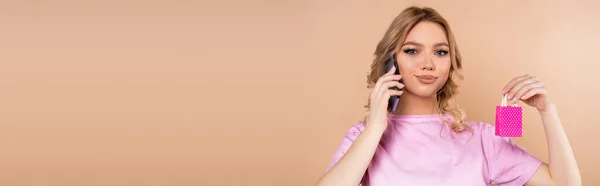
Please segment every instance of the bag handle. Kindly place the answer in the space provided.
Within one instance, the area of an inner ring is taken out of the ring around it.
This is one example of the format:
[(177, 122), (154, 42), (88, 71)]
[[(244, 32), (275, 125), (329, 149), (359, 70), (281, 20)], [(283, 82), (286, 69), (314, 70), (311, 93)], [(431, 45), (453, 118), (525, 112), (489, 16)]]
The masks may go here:
[[(501, 106), (506, 106), (507, 104), (507, 94), (504, 94), (502, 99)], [(516, 103), (512, 106), (518, 106)]]

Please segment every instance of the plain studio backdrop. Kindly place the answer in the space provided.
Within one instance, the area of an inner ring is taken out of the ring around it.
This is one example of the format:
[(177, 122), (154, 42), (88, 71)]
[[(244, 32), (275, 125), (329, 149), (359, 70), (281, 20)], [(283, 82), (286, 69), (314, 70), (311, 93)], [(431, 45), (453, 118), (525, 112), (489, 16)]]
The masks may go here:
[[(366, 87), (366, 79), (375, 46), (394, 17), (408, 5), (431, 6), (446, 17), (456, 35), (464, 60), (464, 79), (458, 99), (471, 120), (494, 123), (495, 107), (501, 103), (501, 89), (511, 78), (525, 74), (536, 76), (544, 82), (556, 104), (578, 160), (585, 185), (600, 185), (598, 133), (600, 129), (598, 116), (599, 74), (600, 13), (597, 1), (468, 1), (299, 0), (295, 1), (222, 1), (112, 0), (106, 1), (44, 0), (34, 1), (2, 0), (0, 4), (0, 184), (9, 186), (160, 185), (313, 185), (324, 172), (348, 128), (363, 118), (365, 104), (370, 91)], [(524, 107), (524, 137), (513, 140), (544, 161), (548, 161), (546, 141), (540, 118), (534, 108)]]

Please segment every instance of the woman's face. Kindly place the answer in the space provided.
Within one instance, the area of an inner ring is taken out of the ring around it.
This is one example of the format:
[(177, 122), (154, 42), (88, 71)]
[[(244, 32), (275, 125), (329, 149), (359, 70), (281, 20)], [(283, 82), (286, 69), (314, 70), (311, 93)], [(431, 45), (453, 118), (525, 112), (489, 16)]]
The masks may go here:
[(435, 23), (431, 22), (421, 22), (416, 25), (408, 34), (404, 42), (400, 44), (400, 48), (396, 55), (397, 61), (402, 77), (402, 81), (407, 92), (422, 97), (432, 97), (444, 85), (448, 78), (451, 65), (451, 60), (449, 52), (449, 47), (445, 33), (442, 27)]

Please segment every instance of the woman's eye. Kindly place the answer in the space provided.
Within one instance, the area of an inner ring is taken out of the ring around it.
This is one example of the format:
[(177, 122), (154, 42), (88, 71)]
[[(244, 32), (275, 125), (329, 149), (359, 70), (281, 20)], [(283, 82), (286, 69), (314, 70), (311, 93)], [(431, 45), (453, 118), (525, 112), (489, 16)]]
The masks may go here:
[(417, 51), (414, 49), (405, 49), (403, 52), (407, 54), (417, 54)]
[(443, 56), (448, 54), (448, 51), (446, 50), (439, 50), (434, 53), (437, 55)]

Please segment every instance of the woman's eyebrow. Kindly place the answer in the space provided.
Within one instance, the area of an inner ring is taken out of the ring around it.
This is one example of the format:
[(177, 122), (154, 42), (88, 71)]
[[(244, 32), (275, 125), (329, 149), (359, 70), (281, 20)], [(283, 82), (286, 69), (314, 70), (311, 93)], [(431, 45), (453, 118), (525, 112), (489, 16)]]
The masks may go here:
[[(409, 42), (405, 42), (404, 45), (403, 43), (401, 47), (407, 45), (413, 45), (421, 47), (423, 46), (423, 44), (412, 41), (407, 41)], [(449, 45), (445, 42), (439, 42), (441, 43), (437, 43), (433, 45), (433, 47), (444, 46), (449, 47)]]
[(423, 45), (423, 44), (411, 41), (407, 41), (409, 42), (405, 42), (404, 45), (403, 43), (401, 47), (407, 45), (424, 46)]
[(449, 47), (449, 45), (448, 44), (444, 42), (439, 42), (441, 43), (437, 43), (432, 47), (444, 46)]

